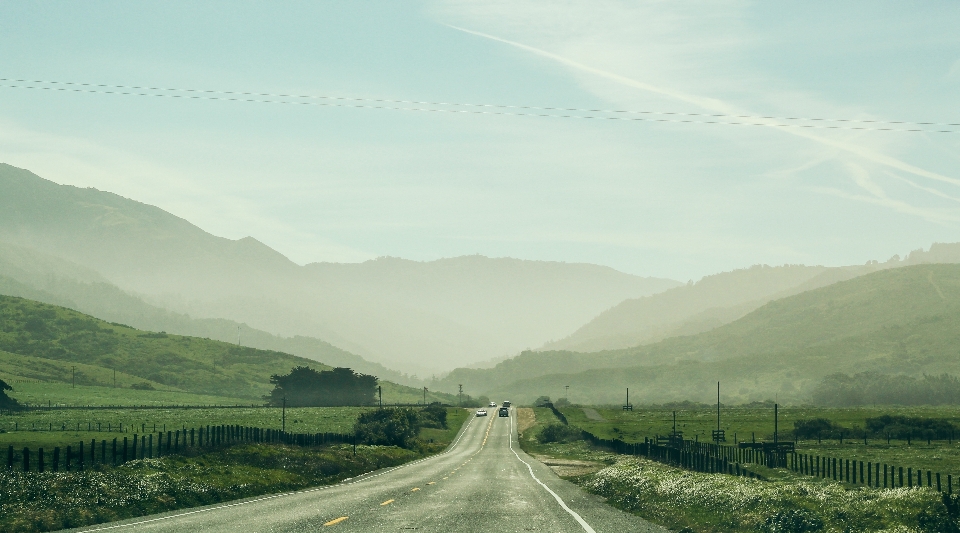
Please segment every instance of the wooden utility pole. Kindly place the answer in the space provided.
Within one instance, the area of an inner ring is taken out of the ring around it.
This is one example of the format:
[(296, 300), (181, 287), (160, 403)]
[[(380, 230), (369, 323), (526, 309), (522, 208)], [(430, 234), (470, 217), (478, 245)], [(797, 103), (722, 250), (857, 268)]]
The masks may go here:
[(463, 386), (462, 384), (458, 384), (459, 390), (459, 405), (462, 406), (462, 398)]
[(285, 432), (285, 413), (286, 397), (284, 396), (282, 400), (282, 432)]

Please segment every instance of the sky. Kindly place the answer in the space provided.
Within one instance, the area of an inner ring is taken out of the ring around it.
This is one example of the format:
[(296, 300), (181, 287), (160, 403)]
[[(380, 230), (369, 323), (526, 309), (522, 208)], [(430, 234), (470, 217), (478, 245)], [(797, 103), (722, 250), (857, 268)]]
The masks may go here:
[[(0, 159), (56, 182), (106, 190), (173, 212), (213, 234), (235, 239), (250, 235), (300, 263), (362, 261), (383, 255), (424, 261), (468, 254), (609, 265), (625, 272), (683, 280), (756, 264), (861, 264), (942, 242), (960, 242), (960, 126), (893, 124), (861, 121), (960, 123), (960, 2), (617, 2), (592, 0), (561, 2), (510, 1), (498, 2), (0, 2), (0, 149)], [(154, 96), (54, 91), (50, 87), (85, 89), (67, 82), (177, 90), (124, 89)], [(243, 96), (256, 102), (229, 101), (227, 91), (298, 96)], [(845, 130), (783, 126), (839, 126)], [(555, 111), (541, 108), (617, 111)]]

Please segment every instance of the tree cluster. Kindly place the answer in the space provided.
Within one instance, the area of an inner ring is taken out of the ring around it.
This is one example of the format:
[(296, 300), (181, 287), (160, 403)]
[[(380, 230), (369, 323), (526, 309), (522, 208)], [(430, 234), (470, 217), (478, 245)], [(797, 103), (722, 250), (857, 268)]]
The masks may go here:
[(798, 439), (821, 439), (858, 438), (865, 435), (875, 438), (885, 438), (906, 439), (910, 438), (925, 439), (942, 439), (953, 438), (957, 428), (950, 420), (943, 418), (932, 418), (891, 415), (884, 415), (865, 419), (865, 428), (858, 427), (848, 428), (823, 418), (797, 420), (794, 424), (794, 436)]
[(372, 445), (396, 446), (406, 448), (413, 448), (417, 446), (417, 438), (421, 429), (425, 427), (430, 428), (447, 429), (447, 410), (439, 404), (435, 403), (421, 409), (405, 408), (393, 408), (379, 409), (362, 413), (358, 418), (354, 427), (357, 442)]
[(883, 374), (875, 372), (864, 372), (851, 375), (840, 373), (829, 375), (820, 382), (811, 393), (813, 403), (820, 405), (844, 407), (866, 405), (960, 405), (960, 378), (947, 374), (942, 374), (937, 376), (927, 375), (917, 378), (908, 376)]
[(13, 390), (11, 386), (1, 379), (0, 380), (0, 410), (19, 410), (23, 408), (21, 404), (15, 399), (9, 397), (5, 392), (7, 391)]
[(368, 375), (359, 374), (348, 368), (335, 368), (329, 371), (317, 371), (308, 367), (299, 366), (292, 369), (290, 373), (285, 375), (271, 375), (270, 382), (274, 385), (274, 389), (266, 398), (270, 405), (278, 406), (282, 405), (285, 397), (287, 406), (302, 407), (349, 406), (373, 405), (377, 386), (377, 377)]

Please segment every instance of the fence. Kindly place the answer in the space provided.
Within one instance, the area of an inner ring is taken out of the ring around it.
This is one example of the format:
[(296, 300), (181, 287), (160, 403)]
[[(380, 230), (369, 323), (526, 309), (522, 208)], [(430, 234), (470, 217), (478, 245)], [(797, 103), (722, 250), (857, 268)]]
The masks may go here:
[(88, 444), (80, 441), (76, 447), (66, 446), (63, 451), (59, 446), (45, 454), (44, 448), (38, 448), (34, 454), (28, 447), (18, 451), (11, 445), (7, 448), (6, 468), (13, 471), (18, 467), (24, 471), (71, 471), (98, 466), (117, 466), (132, 460), (145, 459), (183, 453), (188, 451), (219, 447), (242, 443), (268, 443), (307, 446), (341, 443), (354, 443), (354, 435), (335, 433), (318, 433), (308, 434), (283, 432), (279, 430), (233, 425), (207, 426), (146, 434), (135, 434), (131, 437), (115, 437), (109, 442), (102, 438), (99, 443), (93, 438)]
[[(690, 441), (678, 436), (670, 437), (645, 438), (644, 443), (628, 443), (619, 439), (603, 439), (581, 429), (583, 438), (592, 444), (606, 448), (620, 454), (640, 456), (663, 463), (700, 472), (719, 473), (765, 479), (759, 475), (750, 471), (746, 465), (750, 464), (773, 468), (786, 468), (800, 474), (875, 488), (920, 487), (934, 488), (938, 491), (952, 494), (952, 475), (943, 476), (938, 472), (927, 470), (908, 468), (904, 477), (904, 468), (878, 463), (798, 453), (793, 450), (793, 443), (741, 443), (735, 446)], [(548, 406), (563, 424), (568, 424), (566, 417), (552, 405)]]

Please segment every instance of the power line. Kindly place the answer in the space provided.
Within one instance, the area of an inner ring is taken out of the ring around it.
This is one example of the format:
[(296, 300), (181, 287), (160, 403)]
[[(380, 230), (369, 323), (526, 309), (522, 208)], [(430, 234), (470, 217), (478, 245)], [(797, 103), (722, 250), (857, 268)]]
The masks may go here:
[[(753, 126), (791, 128), (902, 132), (955, 133), (958, 130), (942, 130), (919, 128), (875, 127), (881, 125), (954, 127), (960, 123), (889, 121), (862, 119), (814, 118), (654, 111), (551, 107), (443, 102), (365, 98), (322, 95), (308, 95), (139, 86), (98, 84), (88, 83), (0, 78), (0, 87), (66, 92), (204, 100), (352, 108), (447, 113), (579, 119)], [(744, 122), (745, 120), (808, 121), (816, 124)], [(398, 104), (418, 106), (436, 106), (465, 107), (469, 109), (455, 109), (428, 107), (403, 107), (383, 104)], [(615, 116), (558, 114), (552, 112), (572, 113), (609, 113)], [(672, 118), (637, 117), (624, 115), (658, 115)], [(673, 117), (702, 117), (702, 119), (682, 119)], [(492, 109), (517, 110), (521, 111), (493, 111)], [(526, 112), (528, 111), (551, 111), (547, 113)], [(858, 126), (854, 124), (866, 124), (871, 126)], [(343, 102), (362, 102), (356, 104)]]

